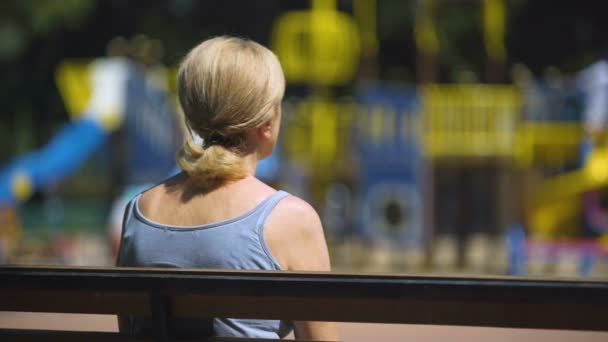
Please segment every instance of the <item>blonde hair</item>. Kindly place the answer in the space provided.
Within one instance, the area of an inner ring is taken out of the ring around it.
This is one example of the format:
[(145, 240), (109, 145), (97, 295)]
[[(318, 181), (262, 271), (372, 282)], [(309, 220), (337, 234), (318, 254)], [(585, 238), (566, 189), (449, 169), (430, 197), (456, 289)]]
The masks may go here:
[(285, 85), (284, 76), (278, 59), (270, 50), (251, 40), (223, 36), (204, 41), (189, 52), (181, 64), (178, 74), (178, 94), (187, 130), (184, 143), (177, 157), (178, 166), (200, 185), (208, 186), (242, 178), (248, 175), (241, 157), (246, 147), (245, 131), (258, 127), (272, 120), (283, 97)]

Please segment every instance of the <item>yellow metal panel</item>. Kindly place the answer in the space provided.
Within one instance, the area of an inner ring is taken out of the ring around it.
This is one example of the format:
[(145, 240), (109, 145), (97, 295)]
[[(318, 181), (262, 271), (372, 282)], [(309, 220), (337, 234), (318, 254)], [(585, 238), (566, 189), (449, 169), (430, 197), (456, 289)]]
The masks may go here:
[(518, 125), (521, 119), (521, 100), (518, 91), (513, 86), (495, 85), (430, 85), (422, 88), (422, 113), (421, 118), (424, 122), (423, 140), (424, 152), (432, 158), (447, 157), (515, 157), (519, 154), (516, 143)]
[(291, 11), (280, 16), (275, 22), (272, 35), (272, 46), (281, 61), (288, 82), (308, 82), (321, 85), (338, 85), (345, 84), (351, 81), (356, 73), (360, 52), (359, 31), (354, 21), (349, 15), (325, 8), (311, 11)]
[(91, 98), (92, 89), (91, 89), (89, 61), (68, 61), (60, 64), (55, 74), (56, 83), (66, 106), (66, 108), (72, 119), (78, 118), (86, 109)]

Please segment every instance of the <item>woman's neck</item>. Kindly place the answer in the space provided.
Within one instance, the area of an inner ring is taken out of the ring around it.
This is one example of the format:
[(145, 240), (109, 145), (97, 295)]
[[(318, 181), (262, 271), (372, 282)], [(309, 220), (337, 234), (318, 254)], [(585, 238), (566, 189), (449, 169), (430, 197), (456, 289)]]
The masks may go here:
[(248, 175), (253, 176), (255, 176), (258, 162), (258, 157), (256, 153), (250, 153), (242, 157), (244, 162), (243, 164), (245, 167)]

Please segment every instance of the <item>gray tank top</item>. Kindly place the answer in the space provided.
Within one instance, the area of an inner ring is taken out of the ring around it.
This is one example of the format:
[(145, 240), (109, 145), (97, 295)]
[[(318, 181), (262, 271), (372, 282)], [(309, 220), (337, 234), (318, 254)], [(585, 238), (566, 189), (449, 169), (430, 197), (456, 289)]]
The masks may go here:
[[(173, 226), (157, 223), (143, 216), (138, 207), (138, 202), (141, 194), (137, 195), (126, 208), (123, 224), (123, 229), (117, 265), (127, 267), (160, 267), (183, 268), (233, 269), (248, 270), (281, 270), (281, 266), (270, 252), (264, 240), (264, 225), (274, 207), (289, 194), (283, 191), (277, 191), (253, 209), (235, 218), (211, 224), (196, 226)], [(211, 333), (209, 322), (198, 320), (172, 322), (173, 329), (180, 335), (186, 336), (190, 335), (211, 334), (218, 336), (225, 336), (259, 338), (282, 338), (292, 330), (291, 321), (218, 318), (213, 320)], [(130, 317), (130, 328), (133, 333), (145, 333), (150, 330), (149, 323), (142, 319)]]

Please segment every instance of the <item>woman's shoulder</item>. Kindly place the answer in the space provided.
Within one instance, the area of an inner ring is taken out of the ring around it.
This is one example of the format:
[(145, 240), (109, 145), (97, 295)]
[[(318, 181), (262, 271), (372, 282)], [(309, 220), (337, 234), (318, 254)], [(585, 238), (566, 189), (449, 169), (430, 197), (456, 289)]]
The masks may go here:
[(154, 183), (146, 185), (139, 193), (136, 197), (139, 197), (138, 202), (141, 204), (145, 204), (150, 201), (157, 197), (161, 196), (167, 193), (175, 192), (184, 182), (187, 177), (183, 172), (181, 172), (172, 175), (165, 179), (155, 184)]
[(306, 201), (295, 196), (287, 196), (279, 203), (268, 218), (265, 228), (265, 239), (271, 250), (283, 268), (289, 270), (309, 270), (320, 271), (329, 270), (329, 260), (327, 256), (327, 249), (321, 221), (315, 209)]
[(275, 215), (278, 218), (297, 221), (301, 221), (303, 219), (313, 219), (318, 218), (318, 214), (312, 205), (311, 205), (306, 201), (299, 197), (290, 194), (280, 201), (275, 210)]
[(183, 174), (167, 180), (143, 192), (138, 200), (138, 208), (144, 216), (162, 219), (172, 225), (199, 225), (228, 220), (242, 215), (255, 209), (277, 192), (273, 188), (253, 178), (248, 178), (229, 184), (224, 185), (211, 189), (204, 189), (192, 185)]
[(158, 184), (151, 187), (141, 192), (133, 198), (134, 203), (136, 203), (139, 209), (143, 211), (148, 212), (150, 207), (156, 204), (157, 201), (162, 197), (163, 193), (162, 184)]

